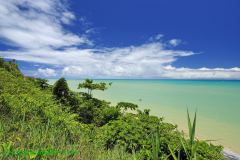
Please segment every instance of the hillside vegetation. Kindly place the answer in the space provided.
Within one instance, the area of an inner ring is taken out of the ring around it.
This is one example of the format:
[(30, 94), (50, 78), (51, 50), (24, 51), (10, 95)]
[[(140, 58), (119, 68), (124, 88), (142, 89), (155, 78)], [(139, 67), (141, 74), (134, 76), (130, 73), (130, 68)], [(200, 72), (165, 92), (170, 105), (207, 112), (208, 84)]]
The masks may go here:
[[(177, 130), (177, 126), (164, 122), (162, 118), (150, 115), (150, 110), (139, 110), (137, 105), (126, 102), (120, 102), (114, 107), (108, 102), (94, 98), (91, 93), (95, 90), (104, 90), (112, 85), (104, 83), (96, 84), (91, 79), (79, 84), (79, 88), (86, 88), (88, 93), (77, 93), (70, 90), (64, 78), (59, 79), (54, 86), (48, 85), (46, 80), (37, 78), (25, 77), (19, 70), (15, 61), (11, 61), (7, 62), (0, 58), (0, 159), (70, 159), (93, 160), (115, 160), (150, 159), (154, 160), (161, 159), (180, 159), (219, 160), (223, 159), (222, 146), (215, 146), (204, 141), (196, 140), (194, 136), (196, 121), (192, 124), (189, 117), (190, 138), (188, 138), (182, 133)], [(186, 118), (185, 114), (181, 117)], [(132, 112), (127, 111), (132, 110)]]

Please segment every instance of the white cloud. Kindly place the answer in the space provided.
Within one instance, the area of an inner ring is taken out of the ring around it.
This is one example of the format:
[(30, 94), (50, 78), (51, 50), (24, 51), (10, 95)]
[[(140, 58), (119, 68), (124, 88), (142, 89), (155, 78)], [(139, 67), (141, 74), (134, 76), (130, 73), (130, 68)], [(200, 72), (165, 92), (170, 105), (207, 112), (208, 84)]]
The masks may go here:
[(70, 24), (72, 20), (76, 19), (75, 18), (75, 15), (73, 13), (69, 12), (63, 12), (63, 14), (61, 18), (61, 21), (66, 24)]
[(223, 68), (201, 68), (197, 69), (185, 68), (184, 67), (180, 68), (176, 68), (172, 66), (166, 66), (163, 68), (164, 70), (162, 77), (166, 78), (183, 79), (240, 79), (240, 68), (236, 67), (227, 69)]
[(52, 77), (57, 75), (56, 71), (54, 69), (48, 68), (44, 68), (46, 69), (39, 68), (38, 71), (37, 75), (43, 76), (46, 77)]
[(15, 46), (22, 48), (29, 49), (52, 48), (57, 48), (92, 43), (84, 36), (79, 36), (66, 31), (62, 25), (63, 24), (68, 24), (76, 18), (73, 13), (67, 10), (67, 8), (63, 5), (62, 1), (56, 0), (43, 0), (39, 1), (35, 0), (8, 0), (6, 1), (1, 1), (0, 10), (0, 17), (1, 21), (0, 26), (0, 38), (5, 39), (10, 45)]
[(93, 78), (163, 78), (186, 79), (240, 79), (240, 68), (231, 68), (227, 69), (223, 68), (201, 68), (197, 69), (185, 68), (176, 68), (171, 65), (179, 58), (187, 56), (191, 56), (197, 53), (189, 51), (177, 50), (172, 50), (166, 49), (164, 44), (159, 42), (153, 42), (135, 46), (131, 46), (120, 48), (83, 49), (73, 48), (68, 48), (60, 51), (58, 50), (47, 49), (41, 50), (42, 49), (27, 51), (23, 50), (18, 52), (10, 51), (1, 52), (1, 55), (7, 58), (12, 58), (25, 61), (50, 64), (63, 69), (58, 71), (59, 75), (69, 77), (80, 78), (84, 78), (88, 77)]
[[(82, 49), (78, 46), (82, 44), (89, 44), (90, 48), (93, 42), (84, 35), (80, 36), (69, 32), (64, 29), (63, 24), (71, 24), (76, 17), (73, 13), (68, 10), (65, 4), (58, 0), (43, 0), (39, 1), (27, 0), (9, 0), (7, 1), (1, 1), (0, 10), (0, 37), (10, 45), (19, 47), (19, 50), (0, 51), (0, 56), (7, 58), (15, 59), (30, 62), (34, 62), (38, 64), (42, 63), (50, 65), (57, 66), (57, 70), (49, 68), (39, 68), (37, 74), (45, 77), (58, 76), (64, 76), (80, 78), (86, 77), (101, 78), (167, 78), (196, 79), (200, 78), (205, 79), (219, 78), (230, 79), (240, 79), (240, 69), (236, 67), (228, 69), (220, 68), (211, 69), (207, 68), (194, 69), (188, 68), (177, 68), (173, 67), (173, 63), (179, 58), (196, 54), (191, 51), (169, 49), (181, 44), (181, 40), (177, 39), (172, 39), (165, 42), (162, 39), (163, 35), (159, 34), (150, 38), (150, 41), (141, 45), (121, 47), (91, 49)], [(86, 18), (82, 17), (78, 20), (88, 26)], [(87, 29), (84, 33), (89, 33), (92, 31)]]
[(96, 76), (101, 77), (156, 77), (161, 75), (163, 66), (168, 65), (174, 62), (178, 57), (189, 56), (195, 54), (191, 51), (169, 50), (165, 49), (163, 44), (159, 42), (151, 42), (153, 43), (148, 43), (137, 46), (131, 46), (120, 48), (112, 48), (92, 49), (88, 49), (68, 48), (64, 50), (60, 51), (50, 49), (46, 50), (40, 50), (23, 51), (17, 53), (12, 51), (5, 52), (1, 52), (2, 55), (7, 58), (12, 58), (20, 60), (33, 62), (40, 63), (45, 63), (55, 65), (62, 66), (63, 68), (62, 74), (66, 76), (74, 75), (77, 76), (90, 76), (92, 77)]
[(182, 41), (178, 39), (171, 39), (169, 42), (170, 45), (174, 47), (179, 45)]

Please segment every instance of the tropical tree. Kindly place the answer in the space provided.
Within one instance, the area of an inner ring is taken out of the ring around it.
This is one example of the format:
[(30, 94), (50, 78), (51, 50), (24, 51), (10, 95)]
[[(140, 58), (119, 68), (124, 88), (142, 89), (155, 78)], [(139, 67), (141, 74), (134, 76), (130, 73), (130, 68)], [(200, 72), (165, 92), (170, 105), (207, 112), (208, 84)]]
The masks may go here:
[[(87, 89), (87, 94), (91, 96), (92, 96), (92, 91), (95, 90), (99, 90), (103, 91), (107, 89), (108, 88), (106, 83), (102, 82), (98, 83), (93, 83), (93, 80), (89, 79), (86, 79), (82, 84), (81, 82), (78, 86), (78, 89), (84, 88)], [(110, 86), (112, 83), (107, 84)]]

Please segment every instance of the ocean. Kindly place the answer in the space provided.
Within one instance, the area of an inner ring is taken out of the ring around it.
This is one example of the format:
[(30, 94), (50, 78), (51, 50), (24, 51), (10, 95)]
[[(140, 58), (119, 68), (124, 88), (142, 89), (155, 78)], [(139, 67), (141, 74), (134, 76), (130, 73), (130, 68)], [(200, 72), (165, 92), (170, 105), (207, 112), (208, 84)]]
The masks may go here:
[[(240, 153), (240, 81), (210, 80), (133, 80), (94, 80), (97, 82), (113, 82), (107, 91), (93, 91), (93, 96), (111, 102), (113, 106), (118, 102), (124, 101), (125, 102), (130, 102), (138, 104), (140, 109), (151, 109), (150, 114), (155, 115), (160, 117), (164, 117), (164, 121), (176, 124), (178, 125), (179, 130), (187, 131), (187, 108), (193, 118), (195, 110), (197, 113), (197, 132), (196, 134), (197, 138), (205, 140), (213, 140), (212, 143), (219, 144), (232, 151)], [(79, 91), (77, 88), (78, 84), (84, 80), (67, 80), (71, 89), (75, 91)], [(57, 80), (51, 79), (49, 81), (51, 85)], [(84, 92), (84, 89), (80, 90)]]

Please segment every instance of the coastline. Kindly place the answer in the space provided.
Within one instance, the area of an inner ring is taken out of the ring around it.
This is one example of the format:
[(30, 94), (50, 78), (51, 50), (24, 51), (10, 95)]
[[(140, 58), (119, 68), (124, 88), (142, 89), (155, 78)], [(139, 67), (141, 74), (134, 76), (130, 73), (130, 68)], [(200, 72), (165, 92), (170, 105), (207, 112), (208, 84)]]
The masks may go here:
[[(109, 90), (103, 93), (101, 92), (95, 92), (94, 94), (97, 98), (109, 100), (112, 104), (114, 104), (118, 101), (115, 99), (123, 99), (130, 102), (137, 103), (141, 109), (146, 108), (142, 106), (147, 106), (142, 102), (140, 102), (136, 100), (138, 98), (134, 97), (131, 99), (124, 97), (119, 96), (119, 95), (114, 92), (116, 90), (121, 91), (118, 85), (113, 85)], [(221, 130), (217, 132), (222, 133), (226, 128), (225, 127), (227, 126), (232, 127), (230, 126), (226, 123), (227, 124), (224, 123), (224, 128), (222, 122), (220, 123), (219, 124), (217, 120), (207, 118), (201, 116), (200, 121), (200, 126), (202, 125), (204, 126), (207, 124), (209, 126), (205, 128), (212, 128), (212, 127), (217, 125)], [(224, 147), (224, 151), (223, 152), (225, 157), (231, 160), (240, 160), (240, 155), (239, 151), (235, 149), (235, 150), (225, 143), (224, 144), (218, 143), (218, 144), (223, 146)], [(76, 92), (76, 89), (77, 83), (81, 80), (68, 80), (71, 89), (75, 90)], [(176, 122), (179, 122), (178, 119), (171, 119), (171, 115), (166, 115), (163, 117), (169, 117), (164, 120), (167, 120), (168, 122), (176, 124)], [(203, 136), (204, 135), (212, 135), (209, 137), (214, 137), (213, 133), (209, 134), (209, 130), (206, 130), (203, 132), (207, 132), (202, 135), (197, 136), (201, 139), (207, 139), (207, 137)], [(185, 118), (182, 123), (178, 124), (179, 129), (185, 130)], [(159, 109), (158, 107), (154, 107), (150, 109), (154, 114), (157, 108), (158, 111)], [(214, 85), (218, 85), (214, 83), (211, 83), (211, 87), (216, 86)], [(118, 83), (123, 81), (114, 81), (114, 84)], [(201, 82), (201, 85), (199, 84), (201, 87), (207, 85), (204, 83), (203, 85)], [(173, 111), (165, 112), (167, 113), (171, 113), (173, 117)], [(161, 108), (161, 111), (165, 113), (164, 108)], [(230, 141), (229, 144), (233, 144), (235, 142)], [(130, 86), (134, 89), (136, 88), (134, 88), (136, 84), (132, 86)], [(154, 86), (156, 86), (156, 81), (154, 81)], [(49, 81), (53, 83), (54, 79)], [(180, 86), (184, 85), (182, 81)], [(162, 116), (164, 115), (160, 115), (156, 114), (156, 116)], [(171, 86), (172, 84), (173, 86), (173, 81), (171, 81)], [(206, 123), (204, 122), (209, 122), (211, 121), (212, 123)], [(170, 83), (169, 80), (165, 82)], [(228, 86), (232, 87), (229, 83)], [(236, 148), (237, 147), (239, 145), (235, 145)], [(142, 82), (141, 80), (141, 85), (142, 85), (143, 80)], [(185, 113), (186, 112), (182, 113), (184, 115)], [(221, 129), (225, 128), (224, 130)], [(144, 86), (140, 86), (143, 87), (145, 87)], [(124, 93), (126, 92), (121, 92)], [(108, 98), (111, 97), (113, 98)], [(175, 109), (177, 108), (172, 108)]]
[(223, 153), (226, 159), (231, 160), (240, 160), (240, 154), (232, 151), (228, 149), (225, 148), (223, 151)]

